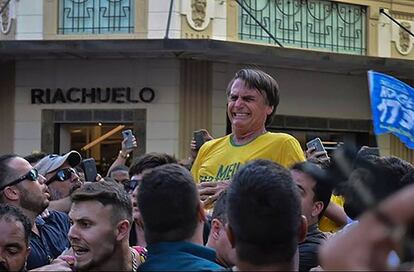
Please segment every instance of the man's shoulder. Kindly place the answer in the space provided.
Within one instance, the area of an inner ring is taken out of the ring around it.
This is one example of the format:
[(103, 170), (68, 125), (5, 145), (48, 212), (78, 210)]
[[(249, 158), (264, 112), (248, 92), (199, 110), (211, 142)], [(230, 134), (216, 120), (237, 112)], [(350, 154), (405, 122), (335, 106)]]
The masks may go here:
[(70, 225), (70, 223), (69, 216), (65, 213), (58, 211), (49, 211), (49, 215), (45, 218), (44, 217), (45, 224), (49, 225), (50, 226), (55, 226), (67, 229)]
[(295, 139), (292, 135), (285, 133), (280, 133), (270, 132), (264, 135), (268, 140), (269, 138), (275, 141), (283, 142), (286, 141), (291, 140), (295, 140), (296, 142), (296, 137)]

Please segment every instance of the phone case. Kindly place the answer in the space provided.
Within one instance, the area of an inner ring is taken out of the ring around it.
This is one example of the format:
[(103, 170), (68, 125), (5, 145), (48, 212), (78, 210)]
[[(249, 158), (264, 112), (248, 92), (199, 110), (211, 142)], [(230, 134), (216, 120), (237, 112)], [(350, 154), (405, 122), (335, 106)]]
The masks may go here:
[(97, 174), (96, 163), (94, 159), (93, 158), (89, 158), (82, 161), (82, 167), (84, 171), (85, 179), (87, 181), (95, 182)]
[(306, 144), (308, 149), (312, 147), (316, 148), (315, 149), (315, 151), (326, 151), (323, 145), (321, 140), (319, 139), (321, 138), (316, 138), (310, 141)]
[(196, 150), (200, 149), (202, 145), (203, 145), (205, 141), (204, 140), (204, 136), (202, 131), (195, 131), (193, 136), (196, 143)]
[(123, 138), (127, 140), (125, 144), (126, 148), (129, 149), (136, 147), (133, 144), (133, 135), (131, 130), (124, 130), (126, 131), (122, 131)]

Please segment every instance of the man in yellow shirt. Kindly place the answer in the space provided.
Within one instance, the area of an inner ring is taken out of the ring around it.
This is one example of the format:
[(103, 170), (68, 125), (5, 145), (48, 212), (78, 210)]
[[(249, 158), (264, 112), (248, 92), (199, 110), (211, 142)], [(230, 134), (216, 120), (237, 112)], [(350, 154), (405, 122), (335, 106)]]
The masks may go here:
[(201, 200), (214, 201), (222, 190), (228, 186), (228, 182), (240, 166), (253, 159), (267, 159), (288, 167), (294, 164), (305, 160), (301, 147), (297, 140), (289, 134), (266, 132), (266, 126), (270, 124), (279, 103), (279, 88), (277, 83), (271, 76), (260, 70), (254, 69), (243, 69), (238, 71), (227, 87), (227, 112), (232, 128), (232, 134), (205, 143), (201, 148), (193, 164), (191, 171), (197, 183), (201, 183), (199, 189)]

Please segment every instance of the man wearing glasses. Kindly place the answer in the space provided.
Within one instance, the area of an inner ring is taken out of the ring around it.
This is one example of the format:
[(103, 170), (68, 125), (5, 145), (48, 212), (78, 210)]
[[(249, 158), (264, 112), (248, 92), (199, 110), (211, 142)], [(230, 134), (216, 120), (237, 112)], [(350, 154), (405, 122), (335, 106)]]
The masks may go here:
[(31, 235), (29, 244), (31, 249), (27, 262), (27, 269), (32, 269), (49, 264), (54, 259), (60, 255), (65, 249), (69, 247), (69, 242), (67, 236), (70, 226), (68, 216), (62, 212), (51, 211), (48, 217), (43, 219), (39, 215), (48, 207), (50, 195), (48, 188), (45, 184), (46, 179), (24, 159), (16, 155), (4, 155), (0, 157), (0, 202), (9, 204), (20, 208), (23, 213), (28, 217), (32, 225)]
[(50, 192), (51, 198), (50, 197), (51, 203), (49, 209), (61, 211), (67, 213), (69, 212), (71, 203), (70, 198), (71, 193), (82, 185), (82, 183), (74, 168), (81, 163), (81, 155), (76, 151), (70, 151), (63, 156), (52, 154), (45, 157), (34, 166), (38, 170), (40, 174), (46, 178), (45, 184), (48, 186)]

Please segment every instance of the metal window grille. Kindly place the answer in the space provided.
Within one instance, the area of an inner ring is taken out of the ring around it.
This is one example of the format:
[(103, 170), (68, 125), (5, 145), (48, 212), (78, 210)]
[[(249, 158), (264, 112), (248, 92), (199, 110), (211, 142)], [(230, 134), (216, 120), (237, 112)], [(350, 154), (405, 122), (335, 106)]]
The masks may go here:
[[(364, 55), (366, 54), (366, 18), (367, 10), (365, 6), (354, 5), (324, 0), (241, 0), (241, 4), (250, 11), (253, 16), (265, 26), (268, 31), (274, 35), (279, 42), (288, 47), (295, 47), (342, 53)], [(247, 41), (273, 44), (274, 42), (259, 25), (255, 23), (251, 16), (239, 6), (239, 39)]]
[(134, 4), (135, 0), (59, 0), (59, 19), (58, 34), (100, 34), (123, 33), (132, 33), (134, 30)]

